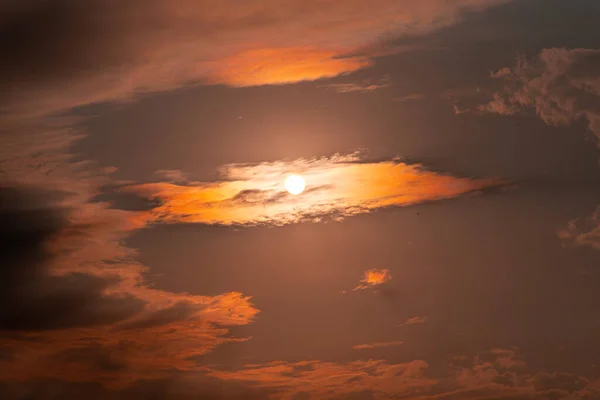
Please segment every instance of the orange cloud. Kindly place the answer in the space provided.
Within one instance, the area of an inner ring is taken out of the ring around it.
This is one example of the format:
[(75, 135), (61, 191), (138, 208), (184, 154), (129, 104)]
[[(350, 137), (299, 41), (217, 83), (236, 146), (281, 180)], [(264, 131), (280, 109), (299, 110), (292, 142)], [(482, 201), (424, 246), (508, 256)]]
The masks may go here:
[(383, 284), (391, 280), (392, 279), (391, 272), (386, 269), (380, 270), (372, 269), (364, 272), (364, 278), (360, 282), (362, 283), (353, 290), (360, 290)]
[(460, 357), (460, 365), (451, 365), (445, 374), (434, 379), (428, 376), (428, 364), (421, 360), (398, 364), (394, 364), (381, 360), (357, 361), (346, 363), (335, 363), (319, 361), (307, 361), (292, 363), (280, 361), (257, 365), (248, 365), (243, 369), (231, 371), (207, 370), (207, 374), (228, 383), (239, 382), (245, 383), (251, 387), (266, 390), (272, 394), (267, 398), (286, 400), (298, 398), (322, 399), (341, 398), (359, 394), (369, 398), (385, 399), (392, 398), (404, 398), (418, 400), (440, 400), (463, 399), (483, 400), (502, 399), (596, 399), (599, 393), (598, 382), (591, 382), (584, 377), (570, 374), (544, 373), (533, 374), (521, 373), (515, 368), (522, 365), (507, 364), (502, 358), (513, 351), (498, 349), (482, 353), (473, 358)]
[(352, 347), (355, 350), (371, 349), (375, 348), (386, 347), (397, 346), (402, 345), (405, 343), (402, 341), (393, 341), (389, 342), (379, 342), (368, 344), (366, 344), (356, 345)]
[(316, 361), (311, 361), (295, 363), (277, 362), (260, 365), (254, 365), (238, 371), (223, 371), (211, 370), (208, 375), (227, 381), (245, 382), (255, 387), (274, 390), (271, 399), (291, 399), (304, 394), (316, 399), (343, 398), (354, 393), (369, 391), (384, 398), (391, 396), (413, 396), (432, 387), (437, 381), (425, 376), (425, 372), (428, 367), (427, 362), (419, 360), (401, 364), (390, 364), (381, 360), (370, 360), (368, 361), (356, 361), (344, 364)]
[[(11, 359), (0, 359), (0, 381), (30, 381), (44, 379), (54, 379), (71, 382), (98, 382), (108, 387), (121, 388), (142, 380), (167, 378), (175, 372), (194, 372), (203, 369), (193, 358), (209, 352), (218, 345), (244, 341), (248, 339), (227, 337), (228, 331), (224, 326), (233, 325), (242, 325), (250, 322), (257, 311), (249, 304), (248, 299), (236, 292), (214, 297), (182, 296), (199, 304), (181, 302), (152, 310), (152, 304), (148, 310), (128, 320), (113, 325), (23, 333), (16, 339), (2, 338), (0, 346), (10, 349)], [(169, 299), (170, 293), (156, 293)]]
[[(384, 35), (391, 38), (409, 34), (421, 34), (459, 21), (465, 10), (478, 11), (509, 0), (423, 0), (419, 1), (375, 0), (367, 2), (360, 0), (335, 1), (329, 0), (288, 0), (283, 7), (281, 0), (264, 0), (242, 3), (232, 0), (132, 0), (124, 2), (89, 0), (85, 2), (25, 3), (19, 6), (0, 4), (0, 12), (7, 37), (21, 37), (22, 32), (32, 32), (18, 48), (8, 48), (4, 55), (0, 75), (7, 88), (0, 95), (0, 110), (9, 113), (44, 115), (77, 106), (98, 102), (129, 99), (143, 92), (168, 90), (192, 83), (221, 83), (234, 86), (243, 86), (288, 83), (330, 77), (364, 68), (372, 64), (370, 56), (351, 56), (374, 46), (379, 48), (375, 55), (398, 51), (383, 48), (380, 38)], [(58, 19), (44, 18), (40, 19), (40, 15), (54, 15)]]
[[(470, 192), (503, 184), (501, 180), (458, 178), (428, 171), (419, 165), (411, 165), (395, 161), (373, 162), (361, 162), (357, 155), (343, 156), (336, 155), (330, 158), (277, 162), (246, 165), (228, 165), (222, 168), (223, 181), (185, 186), (168, 183), (154, 183), (131, 186), (123, 189), (160, 202), (150, 213), (149, 218), (162, 222), (180, 222), (231, 225), (285, 224), (308, 220), (316, 222), (328, 217), (341, 218), (392, 206), (404, 206), (429, 201), (452, 198)], [(285, 175), (296, 172), (306, 178), (307, 190), (299, 196), (289, 195), (283, 186)]]
[(217, 70), (210, 78), (211, 83), (223, 83), (233, 86), (252, 86), (272, 84), (283, 84), (304, 81), (309, 81), (332, 77), (364, 68), (372, 65), (371, 61), (365, 58), (355, 57), (336, 58), (339, 52), (309, 48), (265, 48), (263, 49), (250, 50), (227, 58), (221, 61)]

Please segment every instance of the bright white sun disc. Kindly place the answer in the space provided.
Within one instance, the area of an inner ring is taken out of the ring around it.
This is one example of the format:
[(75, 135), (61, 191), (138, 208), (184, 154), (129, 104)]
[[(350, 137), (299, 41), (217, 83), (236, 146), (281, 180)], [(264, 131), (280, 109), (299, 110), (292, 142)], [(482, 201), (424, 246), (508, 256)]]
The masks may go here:
[(287, 177), (285, 181), (285, 187), (288, 192), (293, 195), (297, 195), (303, 192), (306, 186), (305, 180), (302, 176), (293, 174)]

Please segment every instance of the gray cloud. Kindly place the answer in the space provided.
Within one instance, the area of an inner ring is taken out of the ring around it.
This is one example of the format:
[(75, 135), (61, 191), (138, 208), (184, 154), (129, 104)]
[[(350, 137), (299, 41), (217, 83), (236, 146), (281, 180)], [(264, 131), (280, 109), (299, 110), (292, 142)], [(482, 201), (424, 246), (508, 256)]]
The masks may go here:
[(545, 49), (534, 59), (519, 58), (515, 68), (503, 68), (491, 74), (492, 78), (501, 79), (505, 85), (503, 91), (495, 93), (493, 101), (478, 107), (478, 111), (510, 115), (529, 109), (534, 109), (538, 116), (549, 125), (566, 125), (581, 119), (587, 119), (590, 130), (600, 137), (600, 50), (555, 48)]
[[(590, 130), (596, 137), (600, 147), (600, 49), (576, 49), (554, 48), (542, 50), (536, 58), (532, 59), (521, 57), (517, 60), (516, 66), (511, 68), (505, 67), (491, 74), (492, 78), (500, 80), (504, 86), (502, 90), (493, 95), (493, 100), (474, 109), (479, 112), (506, 115), (512, 115), (534, 109), (538, 117), (549, 125), (554, 126), (571, 124), (581, 120), (586, 122)], [(566, 228), (560, 230), (558, 234), (563, 239), (575, 245), (584, 245), (600, 248), (600, 207), (590, 218), (572, 220)]]

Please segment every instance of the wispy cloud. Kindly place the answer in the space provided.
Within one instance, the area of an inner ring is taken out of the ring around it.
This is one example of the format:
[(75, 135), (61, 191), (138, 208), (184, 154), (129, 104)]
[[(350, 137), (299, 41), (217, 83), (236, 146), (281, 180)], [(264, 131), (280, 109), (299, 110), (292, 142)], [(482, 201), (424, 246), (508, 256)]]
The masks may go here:
[(482, 400), (505, 399), (545, 399), (549, 398), (594, 399), (600, 394), (598, 382), (592, 382), (584, 377), (572, 374), (548, 373), (529, 374), (522, 372), (521, 364), (508, 363), (504, 358), (508, 352), (518, 357), (512, 350), (496, 349), (473, 357), (461, 357), (459, 362), (447, 369), (447, 374), (436, 373), (436, 379), (429, 377), (429, 364), (421, 360), (397, 364), (381, 360), (357, 361), (346, 363), (336, 363), (317, 361), (307, 361), (295, 363), (279, 362), (249, 366), (235, 371), (225, 371), (211, 370), (209, 375), (230, 383), (243, 382), (256, 389), (272, 390), (272, 399), (291, 399), (306, 396), (313, 398), (342, 398), (359, 393), (371, 398), (406, 398), (424, 400), (475, 399)]
[(176, 183), (189, 181), (188, 180), (188, 179), (184, 172), (180, 170), (157, 170), (154, 174), (160, 179), (172, 182), (176, 182)]
[(427, 318), (423, 317), (413, 317), (408, 319), (403, 323), (399, 325), (399, 327), (403, 327), (416, 324), (422, 324), (427, 322)]
[(380, 89), (390, 87), (391, 83), (389, 77), (383, 77), (380, 81), (376, 83), (370, 80), (366, 80), (361, 82), (345, 83), (333, 84), (322, 86), (323, 87), (333, 90), (339, 93), (348, 93), (355, 92), (366, 93), (370, 93)]
[(354, 290), (361, 290), (369, 288), (383, 284), (390, 281), (392, 278), (391, 272), (387, 269), (377, 270), (379, 269), (372, 269), (364, 272), (364, 276), (360, 283)]
[[(340, 218), (370, 212), (384, 207), (403, 206), (430, 201), (452, 198), (470, 192), (503, 184), (502, 180), (458, 178), (428, 171), (420, 165), (410, 165), (398, 161), (364, 162), (356, 155), (338, 155), (328, 158), (306, 159), (255, 164), (238, 164), (223, 166), (221, 181), (187, 186), (168, 183), (155, 183), (130, 186), (122, 190), (160, 201), (160, 205), (149, 212), (147, 218), (159, 222), (180, 222), (231, 225), (284, 224), (305, 221), (318, 221), (324, 218)], [(291, 196), (285, 189), (283, 184), (286, 176), (291, 173), (299, 173), (306, 179), (307, 190), (299, 196)]]
[(402, 341), (392, 341), (390, 342), (379, 342), (368, 344), (366, 344), (356, 345), (352, 347), (355, 350), (371, 349), (383, 347), (399, 346), (404, 344), (404, 342)]

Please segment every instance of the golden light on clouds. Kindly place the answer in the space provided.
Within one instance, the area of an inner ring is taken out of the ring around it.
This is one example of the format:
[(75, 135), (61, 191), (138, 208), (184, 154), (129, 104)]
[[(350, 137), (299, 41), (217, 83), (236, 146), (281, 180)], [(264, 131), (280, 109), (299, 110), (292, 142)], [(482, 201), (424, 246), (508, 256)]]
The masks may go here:
[[(304, 221), (320, 222), (324, 217), (338, 219), (392, 206), (403, 206), (430, 201), (452, 198), (467, 193), (503, 184), (499, 179), (478, 179), (460, 178), (426, 170), (420, 165), (403, 163), (395, 160), (379, 162), (367, 162), (354, 155), (337, 155), (327, 158), (269, 162), (254, 164), (233, 164), (224, 166), (221, 170), (222, 180), (215, 182), (198, 183), (183, 185), (164, 182), (136, 185), (122, 189), (156, 201), (160, 204), (149, 212), (148, 219), (163, 222), (177, 222), (228, 225), (249, 225), (270, 224), (279, 225)], [(311, 186), (300, 196), (292, 196), (280, 183), (291, 173), (300, 174)]]
[(217, 69), (210, 79), (214, 83), (222, 83), (239, 87), (273, 84), (282, 84), (317, 80), (317, 79), (334, 77), (341, 74), (352, 72), (372, 65), (372, 61), (363, 57), (338, 57), (344, 52), (300, 47), (298, 48), (265, 48), (245, 51), (222, 60)]

